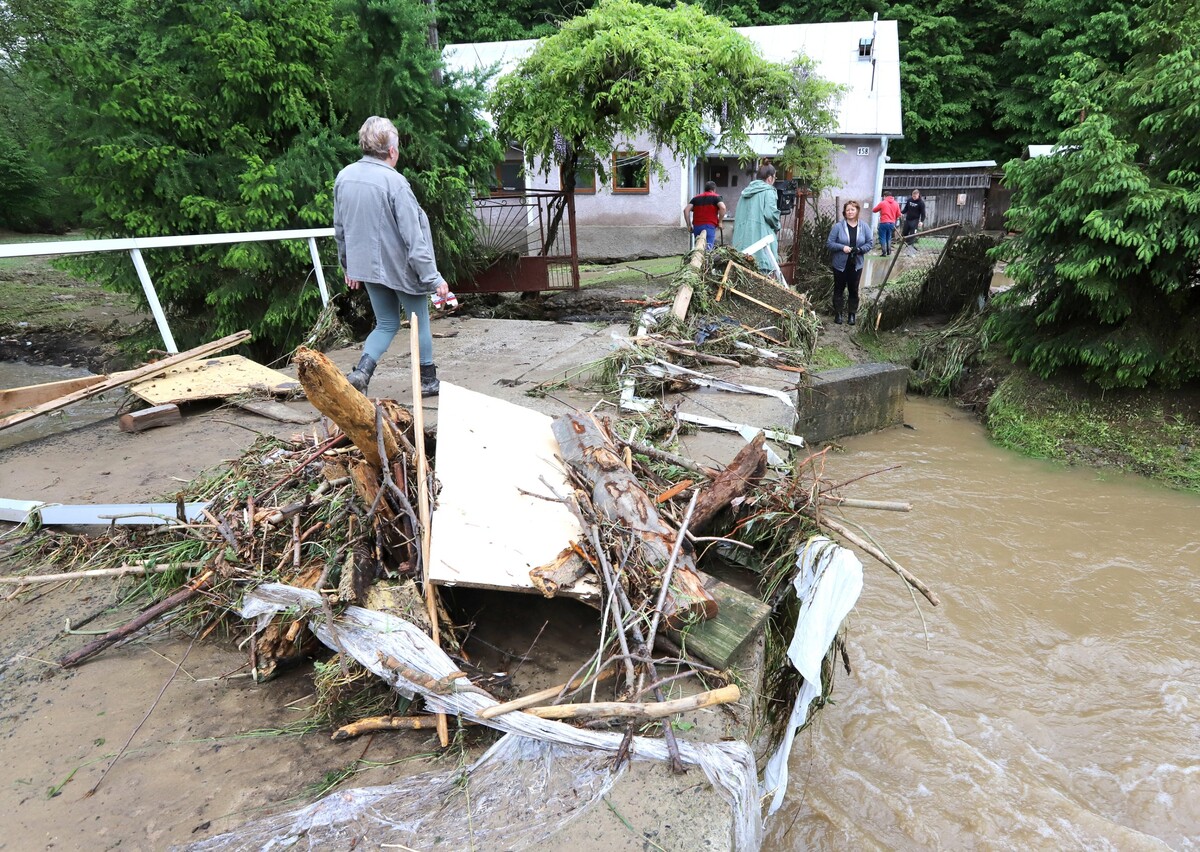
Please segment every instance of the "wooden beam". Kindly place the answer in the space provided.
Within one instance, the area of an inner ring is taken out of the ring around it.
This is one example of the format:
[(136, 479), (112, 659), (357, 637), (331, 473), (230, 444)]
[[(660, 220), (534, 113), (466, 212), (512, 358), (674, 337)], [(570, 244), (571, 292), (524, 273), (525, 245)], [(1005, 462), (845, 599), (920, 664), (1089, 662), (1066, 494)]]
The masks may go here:
[(771, 607), (760, 599), (701, 571), (698, 573), (705, 588), (717, 602), (719, 612), (715, 618), (689, 625), (680, 630), (669, 630), (667, 634), (689, 653), (718, 669), (727, 669), (749, 642), (759, 634), (771, 613)]
[(176, 355), (165, 358), (146, 366), (110, 376), (105, 381), (84, 388), (53, 400), (40, 404), (29, 410), (0, 419), (0, 430), (25, 422), (39, 416), (68, 406), (111, 390), (157, 374), (173, 366), (231, 348), (249, 339), (250, 331), (242, 331), (237, 333)]
[(0, 415), (7, 415), (13, 412), (34, 407), (86, 389), (114, 378), (124, 375), (124, 373), (116, 373), (109, 375), (94, 375), (9, 389), (0, 389)]
[(182, 422), (182, 416), (177, 405), (173, 404), (165, 404), (144, 409), (122, 415), (118, 421), (118, 428), (123, 432), (135, 433), (158, 427), (173, 425)]

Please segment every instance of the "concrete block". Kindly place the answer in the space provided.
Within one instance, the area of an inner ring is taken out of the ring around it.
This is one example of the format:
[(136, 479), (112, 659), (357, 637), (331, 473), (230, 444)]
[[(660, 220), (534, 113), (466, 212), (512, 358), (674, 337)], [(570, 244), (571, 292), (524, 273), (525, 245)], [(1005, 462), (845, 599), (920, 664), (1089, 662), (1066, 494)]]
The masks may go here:
[(798, 419), (795, 431), (811, 444), (869, 432), (902, 423), (909, 368), (887, 363), (874, 363), (834, 369), (812, 374), (810, 386), (798, 391)]

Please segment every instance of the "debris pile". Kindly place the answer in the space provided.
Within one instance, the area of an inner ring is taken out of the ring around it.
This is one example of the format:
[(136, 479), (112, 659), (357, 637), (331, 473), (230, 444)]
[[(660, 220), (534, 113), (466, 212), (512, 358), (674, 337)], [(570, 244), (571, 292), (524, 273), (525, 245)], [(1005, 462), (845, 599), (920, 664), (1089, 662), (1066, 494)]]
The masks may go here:
[[(602, 749), (618, 758), (666, 759), (677, 773), (698, 765), (734, 807), (738, 846), (752, 847), (760, 829), (755, 761), (745, 742), (705, 743), (678, 736), (671, 718), (707, 707), (725, 707), (748, 730), (765, 719), (787, 743), (815, 696), (828, 694), (839, 643), (824, 635), (815, 666), (807, 654), (805, 694), (798, 670), (784, 666), (798, 610), (816, 608), (827, 572), (805, 550), (812, 537), (827, 531), (880, 560), (936, 606), (937, 596), (835, 512), (846, 507), (906, 511), (907, 504), (851, 499), (843, 489), (877, 470), (840, 483), (824, 476), (825, 451), (785, 458), (767, 445), (804, 446), (789, 430), (750, 428), (745, 445), (723, 465), (689, 459), (674, 444), (685, 418), (676, 410), (651, 401), (639, 417), (614, 420), (576, 410), (553, 419), (521, 409), (511, 433), (498, 434), (503, 412), (475, 408), (470, 392), (444, 384), (440, 416), (460, 432), (426, 433), (420, 409), (361, 396), (323, 354), (301, 348), (295, 360), (304, 393), (325, 418), (309, 435), (257, 441), (245, 455), (188, 488), (187, 499), (205, 503), (200, 520), (181, 517), (148, 530), (113, 526), (102, 536), (81, 537), (36, 528), (36, 514), (9, 549), (8, 562), (71, 569), (57, 580), (99, 571), (145, 574), (159, 600), (133, 621), (61, 659), (69, 667), (170, 616), (183, 616), (204, 636), (219, 626), (248, 637), (248, 665), (259, 682), (273, 676), (285, 660), (333, 649), (318, 692), (337, 741), (376, 731), (435, 729), (446, 747), (450, 725), (479, 725), (560, 747)], [(763, 278), (734, 253), (695, 253), (678, 280), (672, 307), (649, 310), (620, 357), (621, 408), (638, 410), (632, 386), (648, 379), (772, 396), (795, 411), (794, 395), (707, 375), (692, 366), (763, 364), (802, 374), (815, 340), (817, 321), (804, 297)], [(569, 679), (533, 692), (507, 675), (480, 671), (466, 652), (459, 622), (438, 591), (447, 584), (576, 597), (598, 609), (596, 646)], [(504, 456), (517, 458), (510, 475), (498, 458), (452, 472), (453, 445), (490, 426)], [(767, 695), (748, 695), (738, 665), (765, 631)], [(257, 828), (259, 838), (307, 829), (308, 814)], [(510, 535), (516, 544), (462, 549), (480, 529)], [(466, 506), (471, 493), (490, 484), (503, 490), (488, 499), (494, 516)], [(557, 514), (556, 520), (523, 526), (518, 511), (533, 503)], [(542, 533), (554, 552), (534, 558), (523, 541)], [(542, 454), (530, 462), (517, 455), (516, 444), (528, 444)], [(515, 576), (495, 573), (504, 561), (518, 565)], [(455, 525), (454, 510), (474, 521)], [(841, 615), (825, 626), (835, 636)]]

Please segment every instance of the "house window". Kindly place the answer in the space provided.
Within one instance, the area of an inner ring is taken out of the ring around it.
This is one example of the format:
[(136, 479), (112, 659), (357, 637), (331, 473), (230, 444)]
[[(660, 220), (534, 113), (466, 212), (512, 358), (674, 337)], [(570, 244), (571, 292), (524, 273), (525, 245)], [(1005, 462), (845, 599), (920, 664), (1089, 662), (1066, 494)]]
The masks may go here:
[(522, 161), (506, 161), (496, 165), (495, 174), (496, 182), (492, 189), (493, 194), (500, 195), (517, 195), (524, 194), (526, 187), (523, 165)]
[[(581, 159), (576, 166), (574, 194), (596, 194), (596, 164), (594, 160), (588, 159)], [(565, 178), (561, 184), (565, 186)]]
[(641, 152), (625, 151), (612, 154), (613, 189), (614, 193), (636, 193), (645, 194), (649, 192), (649, 157), (648, 152)]

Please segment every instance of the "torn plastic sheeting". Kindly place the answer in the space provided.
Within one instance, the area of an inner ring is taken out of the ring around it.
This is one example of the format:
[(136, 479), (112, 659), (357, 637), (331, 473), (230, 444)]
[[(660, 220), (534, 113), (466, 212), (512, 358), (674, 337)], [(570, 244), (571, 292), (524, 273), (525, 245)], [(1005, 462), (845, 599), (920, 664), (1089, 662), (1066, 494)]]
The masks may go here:
[(229, 832), (178, 848), (192, 852), (238, 850), (383, 848), (386, 844), (415, 849), (427, 848), (431, 837), (437, 837), (440, 849), (522, 849), (539, 845), (607, 794), (622, 772), (609, 770), (610, 757), (604, 753), (547, 743), (507, 734), (467, 770), (431, 771), (408, 777), (396, 784), (335, 792), (308, 806), (252, 822)]
[[(121, 525), (159, 525), (183, 522), (177, 518), (178, 503), (118, 504), (89, 504), (69, 505), (17, 500), (0, 499), (0, 520), (24, 523), (30, 514), (36, 513), (42, 525), (96, 526)], [(206, 502), (183, 503), (185, 521), (192, 522), (202, 519), (204, 510), (210, 505)]]
[(644, 374), (656, 378), (665, 378), (669, 375), (686, 377), (688, 381), (700, 387), (704, 387), (736, 393), (752, 394), (768, 396), (779, 400), (795, 412), (796, 403), (787, 393), (770, 388), (731, 382), (657, 358), (655, 364), (641, 364), (637, 369)]
[[(259, 630), (278, 612), (298, 607), (309, 610), (309, 626), (324, 644), (348, 655), (404, 693), (420, 693), (431, 711), (456, 715), (510, 733), (555, 744), (617, 753), (625, 739), (623, 734), (585, 730), (560, 722), (542, 719), (526, 713), (512, 712), (490, 719), (479, 718), (479, 710), (498, 704), (494, 698), (471, 691), (441, 694), (410, 681), (384, 665), (380, 656), (391, 657), (421, 677), (463, 688), (471, 686), (466, 677), (452, 678), (459, 668), (424, 632), (410, 623), (389, 614), (351, 606), (337, 616), (331, 631), (321, 607), (321, 597), (314, 591), (275, 583), (262, 585), (245, 595), (241, 613), (244, 618), (259, 618)], [(714, 787), (732, 808), (734, 850), (758, 850), (762, 833), (755, 760), (747, 744), (739, 741), (710, 744), (677, 740), (682, 762), (700, 767)], [(669, 760), (664, 740), (633, 736), (629, 749), (633, 759)]]
[(806, 720), (810, 703), (820, 695), (822, 663), (843, 620), (858, 600), (863, 586), (863, 566), (854, 553), (824, 536), (814, 536), (797, 549), (797, 574), (792, 582), (801, 605), (794, 634), (788, 649), (788, 657), (804, 679), (796, 700), (782, 741), (768, 762), (762, 782), (762, 796), (771, 798), (767, 816), (773, 815), (782, 803), (787, 788), (788, 762), (795, 735)]

